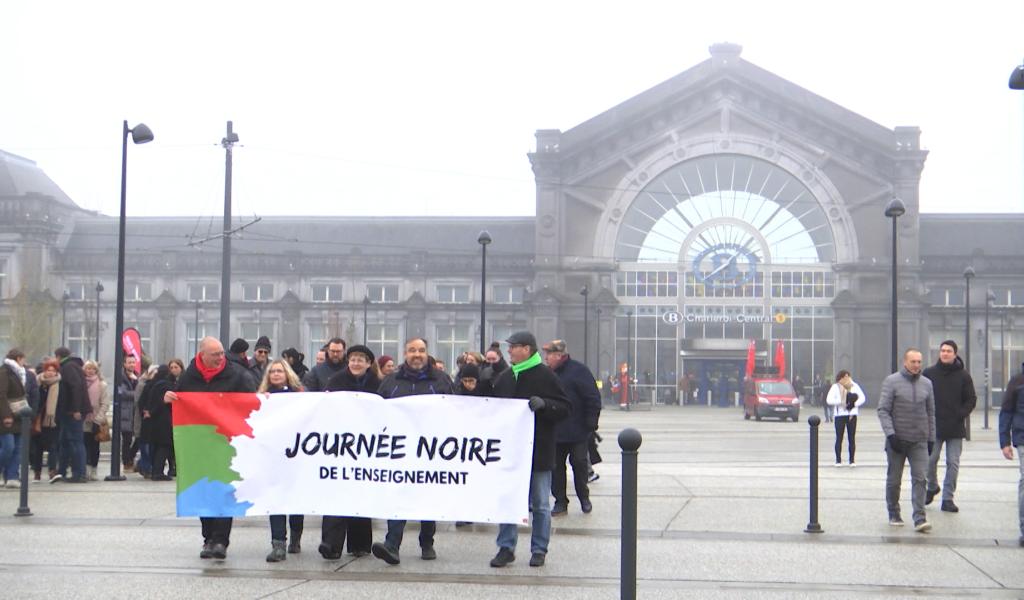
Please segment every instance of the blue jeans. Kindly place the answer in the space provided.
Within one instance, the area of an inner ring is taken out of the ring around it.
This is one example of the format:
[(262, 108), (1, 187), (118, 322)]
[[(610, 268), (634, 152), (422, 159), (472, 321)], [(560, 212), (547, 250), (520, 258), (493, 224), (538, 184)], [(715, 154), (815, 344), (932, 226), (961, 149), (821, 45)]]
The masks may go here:
[(1016, 447), (1017, 452), (1020, 464), (1020, 478), (1018, 484), (1018, 502), (1019, 524), (1021, 539), (1024, 539), (1024, 445)]
[(148, 443), (139, 442), (139, 458), (136, 464), (136, 470), (140, 472), (152, 472), (153, 467), (152, 454), (152, 445)]
[[(529, 496), (529, 504), (531, 511), (531, 554), (547, 554), (550, 539), (551, 521), (550, 503), (552, 475), (551, 471), (535, 471), (531, 473)], [(496, 542), (499, 548), (507, 548), (514, 552), (517, 543), (518, 531), (516, 524), (500, 524)]]
[(80, 419), (76, 420), (69, 413), (58, 416), (59, 424), (61, 445), (59, 473), (66, 476), (68, 467), (70, 464), (72, 478), (81, 479), (85, 477), (85, 450), (83, 434), (83, 427), (84, 421)]
[(942, 501), (952, 501), (956, 489), (963, 442), (963, 438), (952, 438), (946, 439), (938, 438), (933, 448), (933, 452), (929, 457), (928, 484), (927, 489), (931, 491), (938, 489), (937, 468), (941, 449), (945, 444), (946, 452), (946, 468), (942, 490)]
[[(14, 434), (2, 434), (0, 437), (0, 468), (4, 479), (17, 479), (18, 465), (18, 458), (17, 447)], [(13, 466), (13, 478), (7, 476)]]

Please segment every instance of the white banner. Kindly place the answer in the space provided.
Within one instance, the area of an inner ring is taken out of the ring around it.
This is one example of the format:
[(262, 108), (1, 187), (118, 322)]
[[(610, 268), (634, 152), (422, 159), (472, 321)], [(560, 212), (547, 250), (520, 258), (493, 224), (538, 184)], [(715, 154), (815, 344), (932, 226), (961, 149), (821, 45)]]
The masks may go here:
[(525, 400), (444, 395), (413, 396), (386, 400), (373, 394), (349, 392), (310, 392), (259, 395), (260, 405), (247, 420), (253, 435), (232, 437), (230, 444), (237, 451), (230, 468), (241, 476), (234, 484), (236, 502), (249, 505), (243, 514), (318, 514), (400, 519), (528, 524), (528, 498), (532, 461), (534, 419)]

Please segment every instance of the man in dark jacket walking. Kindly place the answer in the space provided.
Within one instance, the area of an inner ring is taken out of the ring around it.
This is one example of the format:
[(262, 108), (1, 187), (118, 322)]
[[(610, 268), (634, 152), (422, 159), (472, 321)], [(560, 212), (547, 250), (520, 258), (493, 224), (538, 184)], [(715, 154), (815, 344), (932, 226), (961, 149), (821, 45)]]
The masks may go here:
[(954, 502), (954, 495), (956, 490), (963, 439), (966, 435), (965, 419), (976, 407), (976, 393), (971, 375), (964, 369), (964, 363), (957, 354), (958, 348), (954, 340), (947, 340), (940, 344), (939, 359), (936, 364), (924, 370), (923, 374), (932, 382), (935, 401), (936, 440), (929, 457), (927, 481), (926, 505), (931, 503), (940, 490), (937, 477), (937, 467), (942, 446), (946, 447), (946, 469), (942, 491), (941, 511), (956, 513), (959, 509)]
[(57, 479), (66, 478), (69, 462), (71, 470), (71, 478), (66, 481), (73, 483), (87, 483), (85, 452), (83, 433), (84, 420), (92, 411), (91, 403), (88, 398), (82, 359), (71, 355), (70, 350), (64, 346), (55, 350), (55, 355), (60, 364), (60, 379), (57, 407), (57, 420), (60, 433), (61, 447)]
[[(237, 363), (227, 360), (221, 341), (211, 337), (201, 339), (199, 352), (177, 381), (175, 391), (167, 391), (164, 396), (164, 401), (170, 403), (177, 399), (176, 392), (256, 392), (256, 387), (248, 371)], [(226, 550), (230, 542), (230, 537), (233, 521), (232, 517), (200, 517), (204, 542), (199, 558), (207, 559), (211, 558), (222, 559), (226, 558)]]
[[(427, 353), (427, 341), (421, 338), (412, 338), (405, 342), (404, 363), (384, 379), (377, 393), (385, 399), (418, 395), (441, 394), (454, 394), (452, 380), (442, 371), (437, 369)], [(399, 550), (402, 542), (407, 521), (389, 519), (387, 523), (387, 533), (384, 543), (375, 542), (370, 549), (374, 556), (392, 565), (400, 564)], [(436, 530), (436, 521), (421, 521), (419, 539), (422, 560), (434, 560), (437, 556), (434, 546), (434, 538)]]
[(913, 516), (916, 531), (923, 533), (930, 531), (931, 525), (926, 521), (924, 506), (928, 457), (934, 444), (935, 437), (934, 396), (931, 381), (921, 376), (922, 354), (917, 348), (910, 348), (904, 352), (904, 365), (901, 370), (888, 376), (882, 383), (877, 413), (886, 441), (885, 449), (887, 457), (886, 501), (890, 526), (903, 526), (899, 504), (903, 470), (906, 462), (910, 461)]
[(1022, 364), (1022, 370), (1007, 383), (1004, 394), (999, 415), (999, 441), (1003, 456), (1008, 460), (1013, 460), (1013, 447), (1017, 448), (1020, 467), (1020, 477), (1018, 487), (1018, 508), (1020, 537), (1018, 544), (1024, 548), (1024, 364)]
[(558, 422), (555, 429), (556, 448), (552, 481), (552, 492), (555, 502), (551, 512), (552, 516), (566, 515), (568, 506), (566, 462), (567, 457), (572, 468), (576, 493), (582, 511), (589, 514), (592, 510), (588, 484), (589, 458), (589, 438), (597, 430), (601, 407), (600, 395), (594, 376), (585, 365), (571, 358), (566, 349), (566, 343), (562, 340), (553, 340), (543, 347), (546, 365), (553, 370), (558, 377), (572, 407), (571, 416)]
[(338, 337), (330, 339), (327, 345), (326, 359), (323, 363), (317, 364), (308, 372), (302, 382), (306, 391), (326, 391), (331, 378), (345, 369), (345, 358), (347, 345), (344, 339)]
[[(552, 472), (555, 459), (555, 427), (557, 422), (571, 415), (572, 407), (558, 378), (541, 360), (533, 333), (522, 331), (512, 334), (507, 340), (512, 366), (498, 376), (494, 384), (494, 397), (527, 399), (535, 420), (532, 468), (529, 496), (531, 516), (531, 552), (530, 567), (544, 566), (550, 538), (551, 513), (550, 508)], [(518, 533), (516, 524), (500, 524), (497, 538), (498, 552), (489, 564), (493, 567), (503, 567), (513, 562)]]

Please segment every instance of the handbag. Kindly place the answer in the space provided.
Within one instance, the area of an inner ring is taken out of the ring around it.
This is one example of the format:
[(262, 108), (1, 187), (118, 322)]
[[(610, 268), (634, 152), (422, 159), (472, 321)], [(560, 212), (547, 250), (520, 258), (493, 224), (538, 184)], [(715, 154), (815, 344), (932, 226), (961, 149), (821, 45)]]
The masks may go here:
[(104, 423), (99, 426), (94, 435), (97, 442), (107, 442), (111, 440), (110, 427), (107, 423)]
[(10, 408), (13, 414), (18, 417), (31, 415), (31, 409), (27, 400), (23, 398), (22, 399), (10, 400), (9, 403)]

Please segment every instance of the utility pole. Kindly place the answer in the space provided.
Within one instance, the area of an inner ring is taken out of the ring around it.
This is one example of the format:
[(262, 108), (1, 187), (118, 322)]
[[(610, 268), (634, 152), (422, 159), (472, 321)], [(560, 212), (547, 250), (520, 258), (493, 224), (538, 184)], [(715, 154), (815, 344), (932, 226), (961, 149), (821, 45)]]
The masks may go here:
[(223, 221), (221, 301), (220, 320), (220, 340), (226, 347), (230, 342), (230, 306), (231, 296), (230, 292), (231, 270), (231, 205), (232, 183), (232, 151), (234, 144), (239, 141), (238, 135), (234, 133), (232, 121), (227, 121), (227, 133), (220, 143), (226, 150), (224, 212)]

